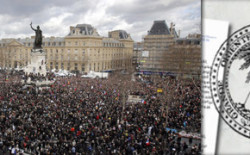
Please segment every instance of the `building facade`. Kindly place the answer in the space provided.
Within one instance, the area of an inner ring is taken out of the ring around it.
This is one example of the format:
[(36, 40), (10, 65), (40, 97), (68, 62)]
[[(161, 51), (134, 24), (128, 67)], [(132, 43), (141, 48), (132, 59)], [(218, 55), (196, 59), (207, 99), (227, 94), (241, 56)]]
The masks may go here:
[(169, 29), (165, 21), (154, 21), (154, 23), (150, 30), (148, 31), (148, 35), (144, 36), (143, 48), (141, 52), (138, 57), (138, 71), (148, 74), (163, 74), (186, 75), (200, 75), (201, 69), (201, 49), (200, 34), (195, 34), (189, 35), (185, 38), (179, 38), (179, 34), (177, 34), (173, 23), (172, 22)]
[[(68, 35), (64, 37), (53, 37), (43, 38), (43, 48), (46, 53), (46, 65), (48, 71), (55, 69), (56, 70), (66, 70), (71, 72), (75, 72), (84, 73), (91, 71), (104, 71), (124, 69), (129, 69), (132, 67), (133, 45), (133, 41), (130, 36), (126, 31), (120, 30), (113, 31), (109, 32), (109, 37), (104, 37), (99, 35), (95, 28), (88, 24), (79, 24), (76, 26), (71, 26), (70, 31)], [(33, 48), (34, 37), (23, 39), (2, 39), (0, 42), (0, 67), (8, 69), (21, 68), (28, 65), (31, 59), (30, 56), (31, 49)]]
[(174, 39), (178, 37), (174, 29), (174, 25), (172, 23), (170, 28), (170, 30), (165, 22), (166, 21), (154, 21), (154, 23), (147, 35), (144, 38), (144, 48), (142, 52), (142, 54), (139, 61), (139, 66), (141, 71), (158, 72), (162, 72), (166, 71), (165, 65), (166, 59), (166, 54), (168, 54), (170, 50), (169, 51), (170, 47), (174, 44)]
[(201, 73), (201, 39), (199, 38), (177, 38), (171, 48), (171, 53), (168, 57), (173, 61), (167, 60), (165, 66), (168, 71), (179, 75), (196, 77), (197, 76), (199, 77)]

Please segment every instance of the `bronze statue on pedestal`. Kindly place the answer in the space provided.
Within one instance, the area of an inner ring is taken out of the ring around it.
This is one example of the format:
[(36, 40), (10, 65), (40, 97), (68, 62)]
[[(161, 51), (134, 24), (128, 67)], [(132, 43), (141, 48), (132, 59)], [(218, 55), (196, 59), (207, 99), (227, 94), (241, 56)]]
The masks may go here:
[(41, 47), (42, 43), (42, 32), (39, 26), (37, 26), (37, 29), (34, 29), (32, 26), (32, 21), (30, 25), (31, 27), (31, 29), (35, 31), (36, 34), (35, 39), (34, 45), (33, 49), (42, 49), (42, 45)]

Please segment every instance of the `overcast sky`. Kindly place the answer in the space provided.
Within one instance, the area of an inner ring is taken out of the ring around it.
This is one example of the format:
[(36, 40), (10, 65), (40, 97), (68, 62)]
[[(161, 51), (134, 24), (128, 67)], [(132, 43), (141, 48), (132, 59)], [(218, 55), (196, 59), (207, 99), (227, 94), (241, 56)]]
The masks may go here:
[(0, 39), (5, 38), (22, 38), (29, 37), (35, 33), (30, 27), (31, 20), (34, 28), (35, 27), (40, 24), (44, 36), (49, 37), (49, 36), (64, 37), (69, 33), (69, 26), (75, 26), (78, 24), (90, 24), (97, 29), (98, 33), (102, 36), (107, 36), (109, 31), (121, 29), (127, 31), (135, 41), (142, 41), (142, 37), (150, 30), (154, 20), (165, 20), (168, 26), (173, 22), (175, 23), (175, 27), (177, 30), (181, 30), (181, 37), (185, 37), (190, 33), (200, 33), (201, 19), (201, 5), (200, 0), (123, 0), (0, 0)]

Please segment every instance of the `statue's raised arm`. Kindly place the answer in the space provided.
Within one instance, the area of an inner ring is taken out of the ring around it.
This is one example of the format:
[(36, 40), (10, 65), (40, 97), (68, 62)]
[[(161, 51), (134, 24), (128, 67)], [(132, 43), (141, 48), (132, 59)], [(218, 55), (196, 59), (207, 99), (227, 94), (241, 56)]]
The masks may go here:
[(37, 30), (32, 27), (32, 21), (30, 24), (32, 30), (36, 31)]

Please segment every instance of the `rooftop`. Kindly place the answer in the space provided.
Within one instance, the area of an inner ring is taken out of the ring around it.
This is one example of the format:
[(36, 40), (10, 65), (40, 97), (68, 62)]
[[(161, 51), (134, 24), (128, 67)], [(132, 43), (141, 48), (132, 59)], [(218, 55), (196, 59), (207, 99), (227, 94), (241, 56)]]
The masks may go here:
[(94, 31), (94, 28), (89, 24), (78, 24), (77, 23), (76, 28), (80, 28), (80, 33), (84, 35), (92, 35)]
[(165, 20), (161, 20), (157, 21), (154, 21), (154, 23), (150, 30), (149, 32), (148, 30), (148, 35), (170, 35), (170, 31), (166, 23), (165, 24)]

